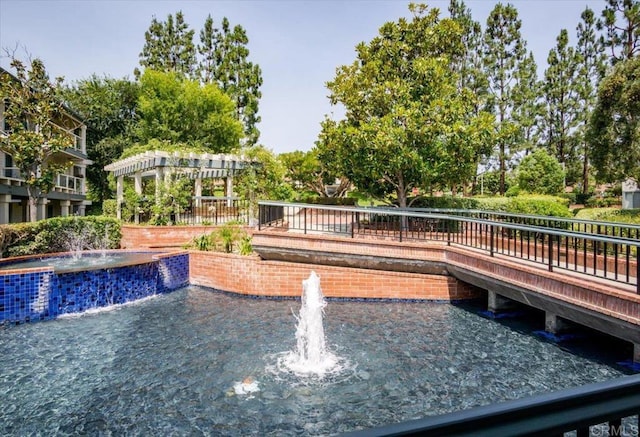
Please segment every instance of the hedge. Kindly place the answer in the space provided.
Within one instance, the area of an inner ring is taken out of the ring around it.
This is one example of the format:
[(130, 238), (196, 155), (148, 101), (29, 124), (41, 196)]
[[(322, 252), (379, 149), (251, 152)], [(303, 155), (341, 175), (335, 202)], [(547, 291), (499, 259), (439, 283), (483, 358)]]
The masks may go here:
[(17, 256), (69, 251), (77, 248), (82, 250), (91, 249), (113, 249), (119, 247), (121, 238), (120, 220), (102, 216), (88, 216), (86, 217), (57, 217), (39, 221), (34, 223), (25, 223), (0, 225), (0, 249), (2, 257), (11, 256)]

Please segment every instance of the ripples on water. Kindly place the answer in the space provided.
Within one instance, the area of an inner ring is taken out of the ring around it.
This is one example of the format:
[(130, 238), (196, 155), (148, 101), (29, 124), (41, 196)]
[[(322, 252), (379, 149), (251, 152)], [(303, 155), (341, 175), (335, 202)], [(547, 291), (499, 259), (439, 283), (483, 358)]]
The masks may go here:
[[(302, 380), (271, 371), (279, 354), (295, 349), (295, 321), (291, 310), (299, 308), (299, 301), (251, 300), (190, 286), (170, 294), (102, 313), (0, 329), (0, 435), (51, 434), (246, 435), (327, 435), (403, 421), (618, 377), (624, 372), (615, 366), (616, 359), (627, 358), (629, 351), (612, 351), (597, 355), (587, 350), (576, 354), (534, 337), (530, 330), (540, 328), (525, 321), (493, 321), (477, 316), (478, 307), (430, 303), (362, 303), (329, 301), (324, 317), (328, 349), (349, 362), (351, 368), (332, 378)], [(259, 391), (236, 395), (235, 386), (249, 377), (259, 385)]]

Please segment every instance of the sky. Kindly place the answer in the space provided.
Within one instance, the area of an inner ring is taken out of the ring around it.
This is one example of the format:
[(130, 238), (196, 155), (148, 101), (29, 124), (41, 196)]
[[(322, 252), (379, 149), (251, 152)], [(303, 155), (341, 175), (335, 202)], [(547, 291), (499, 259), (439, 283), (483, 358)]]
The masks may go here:
[[(170, 15), (182, 10), (186, 21), (196, 34), (195, 43), (208, 14), (218, 26), (223, 17), (228, 17), (230, 24), (243, 26), (249, 38), (250, 61), (259, 65), (263, 76), (262, 96), (259, 111), (262, 120), (258, 127), (261, 132), (260, 143), (277, 153), (311, 149), (317, 139), (321, 122), (327, 114), (338, 119), (342, 114), (341, 109), (330, 105), (326, 83), (334, 78), (337, 67), (354, 62), (356, 44), (370, 41), (385, 22), (409, 16), (407, 0), (197, 0), (0, 0), (0, 66), (9, 68), (8, 52), (21, 59), (40, 58), (52, 77), (63, 76), (68, 83), (87, 78), (93, 74), (115, 78), (133, 77), (133, 69), (139, 65), (139, 56), (144, 44), (144, 35), (154, 16), (162, 22)], [(575, 44), (575, 29), (580, 20), (580, 13), (588, 6), (599, 16), (605, 5), (605, 0), (512, 0), (522, 21), (522, 33), (538, 64), (541, 75), (544, 70), (548, 53), (554, 46), (561, 29), (569, 30), (570, 44)], [(487, 17), (497, 2), (492, 0), (466, 0), (475, 20), (485, 25)], [(447, 16), (448, 0), (424, 1), (431, 7), (439, 7), (442, 16)]]

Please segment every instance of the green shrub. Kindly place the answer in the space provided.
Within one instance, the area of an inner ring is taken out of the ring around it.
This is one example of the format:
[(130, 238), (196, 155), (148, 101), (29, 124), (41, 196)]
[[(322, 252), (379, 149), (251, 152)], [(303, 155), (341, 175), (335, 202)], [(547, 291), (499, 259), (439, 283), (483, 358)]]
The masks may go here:
[(102, 208), (102, 214), (107, 217), (116, 217), (117, 215), (117, 200), (115, 199), (108, 199), (103, 201)]
[(121, 238), (120, 222), (110, 217), (98, 216), (89, 216), (85, 217), (57, 217), (39, 221), (34, 223), (24, 223), (12, 225), (4, 225), (12, 230), (6, 231), (13, 241), (3, 247), (2, 256), (16, 256), (89, 249), (111, 249), (119, 247)]
[(242, 255), (247, 255), (252, 253), (251, 237), (247, 233), (239, 224), (230, 222), (217, 228), (216, 230), (210, 233), (195, 237), (187, 247), (188, 248), (204, 251), (214, 251), (228, 253), (238, 253)]
[(574, 217), (568, 207), (568, 200), (559, 197), (549, 196), (517, 196), (519, 197), (510, 198), (506, 206), (506, 212), (510, 213), (521, 214), (545, 216), (562, 217)]
[(426, 197), (412, 198), (408, 199), (408, 204), (410, 204), (412, 208), (422, 208), (445, 209), (479, 209), (479, 202), (474, 198), (463, 198), (448, 196), (443, 196), (441, 197)]

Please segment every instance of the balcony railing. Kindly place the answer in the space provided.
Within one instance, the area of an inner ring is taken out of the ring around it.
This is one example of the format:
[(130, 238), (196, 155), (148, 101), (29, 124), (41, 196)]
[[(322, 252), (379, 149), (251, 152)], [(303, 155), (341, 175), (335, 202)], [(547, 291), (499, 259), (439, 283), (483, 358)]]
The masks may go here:
[[(622, 232), (623, 237), (615, 237), (595, 233), (570, 231), (570, 223), (564, 222), (561, 228), (529, 225), (457, 215), (374, 208), (343, 207), (275, 202), (259, 202), (259, 228), (275, 228), (304, 233), (324, 233), (339, 234), (354, 238), (379, 238), (400, 241), (440, 241), (450, 245), (464, 246), (483, 251), (492, 256), (503, 256), (541, 265), (550, 271), (563, 270), (592, 276), (632, 288), (635, 292), (640, 293), (640, 265), (637, 261), (640, 240), (626, 237), (634, 235), (629, 231)], [(601, 229), (612, 224), (600, 222)]]
[[(82, 178), (64, 174), (59, 174), (56, 179), (54, 190), (61, 191), (73, 194), (85, 194), (84, 185), (84, 179)], [(0, 170), (0, 174), (2, 178), (24, 182), (24, 179), (17, 167), (5, 167)]]
[(84, 194), (84, 179), (78, 177), (67, 175), (61, 174), (57, 176), (56, 185), (56, 189), (74, 194)]

